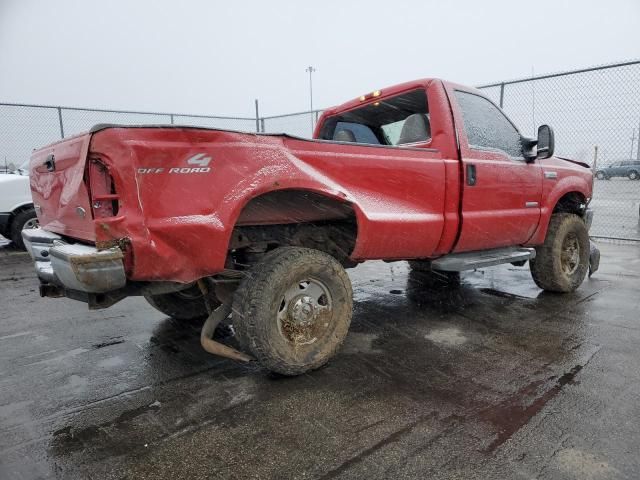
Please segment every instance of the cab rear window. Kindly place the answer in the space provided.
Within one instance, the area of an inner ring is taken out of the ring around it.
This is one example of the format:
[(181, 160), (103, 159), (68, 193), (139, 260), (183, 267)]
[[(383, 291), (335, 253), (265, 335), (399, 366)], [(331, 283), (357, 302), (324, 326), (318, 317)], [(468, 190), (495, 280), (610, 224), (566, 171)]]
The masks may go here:
[(395, 145), (430, 141), (430, 121), (425, 89), (417, 89), (412, 91), (376, 102), (330, 117), (326, 120), (320, 135), (320, 139), (368, 144)]

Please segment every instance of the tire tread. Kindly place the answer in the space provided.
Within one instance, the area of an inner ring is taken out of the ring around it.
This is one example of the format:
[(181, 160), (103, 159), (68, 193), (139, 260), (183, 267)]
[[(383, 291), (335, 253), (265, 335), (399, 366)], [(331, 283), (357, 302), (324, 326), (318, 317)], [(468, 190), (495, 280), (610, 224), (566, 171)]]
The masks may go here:
[(318, 361), (305, 366), (292, 365), (289, 360), (279, 355), (274, 348), (270, 348), (269, 341), (262, 333), (258, 322), (266, 320), (260, 315), (265, 305), (269, 304), (274, 284), (286, 275), (292, 265), (304, 259), (305, 265), (313, 264), (333, 270), (333, 274), (343, 285), (348, 293), (347, 311), (345, 317), (347, 328), (351, 318), (352, 310), (351, 285), (349, 278), (340, 264), (331, 256), (318, 250), (298, 247), (280, 247), (265, 254), (261, 262), (256, 264), (243, 280), (234, 295), (232, 319), (237, 338), (242, 348), (249, 351), (269, 370), (285, 375), (298, 375), (310, 370), (316, 369), (323, 365), (335, 354), (345, 338), (338, 338), (331, 344), (327, 353)]
[[(570, 213), (557, 213), (552, 215), (544, 243), (536, 248), (536, 257), (530, 261), (530, 270), (535, 283), (541, 288), (547, 291), (566, 293), (575, 290), (583, 281), (588, 269), (589, 249), (589, 239), (587, 230), (583, 220), (578, 215)], [(559, 236), (575, 226), (578, 230), (579, 238), (582, 242), (581, 249), (581, 270), (575, 278), (569, 280), (560, 270), (557, 261), (561, 246)]]

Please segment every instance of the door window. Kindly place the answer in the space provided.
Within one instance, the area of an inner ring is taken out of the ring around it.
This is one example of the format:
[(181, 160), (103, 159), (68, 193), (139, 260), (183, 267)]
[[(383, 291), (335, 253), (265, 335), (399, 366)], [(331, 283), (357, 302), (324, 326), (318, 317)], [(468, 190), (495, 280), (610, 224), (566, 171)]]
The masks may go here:
[(473, 148), (499, 150), (512, 157), (523, 159), (521, 137), (518, 131), (503, 113), (493, 103), (481, 96), (461, 91), (455, 91), (457, 101), (462, 111), (465, 131), (467, 135), (469, 146)]

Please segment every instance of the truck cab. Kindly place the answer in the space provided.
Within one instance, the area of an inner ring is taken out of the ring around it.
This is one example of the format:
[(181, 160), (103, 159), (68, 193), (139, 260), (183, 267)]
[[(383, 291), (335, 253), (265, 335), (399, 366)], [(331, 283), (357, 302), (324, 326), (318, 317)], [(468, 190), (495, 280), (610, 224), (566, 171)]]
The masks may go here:
[[(432, 169), (430, 155), (436, 154), (439, 166), (443, 168), (444, 193), (442, 227), (439, 245), (431, 254), (437, 255), (459, 252), (477, 251), (501, 247), (537, 245), (544, 237), (549, 217), (563, 195), (572, 196), (577, 212), (584, 216), (591, 196), (592, 174), (586, 165), (553, 157), (554, 140), (551, 128), (543, 125), (537, 140), (524, 137), (504, 112), (478, 90), (449, 82), (427, 79), (372, 92), (336, 108), (326, 110), (318, 123), (314, 136), (319, 139), (382, 146), (396, 147), (397, 151), (420, 149)], [(422, 187), (433, 193), (433, 183), (429, 178)]]

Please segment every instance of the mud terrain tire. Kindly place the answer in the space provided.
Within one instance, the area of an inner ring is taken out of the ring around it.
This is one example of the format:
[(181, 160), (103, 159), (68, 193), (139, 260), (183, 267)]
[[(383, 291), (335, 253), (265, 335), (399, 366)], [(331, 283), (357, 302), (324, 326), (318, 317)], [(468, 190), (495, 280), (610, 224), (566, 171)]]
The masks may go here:
[(536, 284), (543, 290), (563, 293), (575, 291), (582, 283), (589, 269), (590, 242), (587, 228), (582, 218), (574, 214), (562, 213), (552, 215), (544, 243), (536, 248), (536, 257), (530, 261), (531, 274)]
[(332, 256), (314, 249), (294, 247), (282, 247), (269, 252), (246, 275), (234, 296), (232, 319), (237, 338), (244, 350), (248, 351), (264, 366), (274, 372), (284, 375), (293, 376), (321, 367), (336, 353), (347, 335), (352, 315), (352, 288), (349, 278), (341, 264)]

